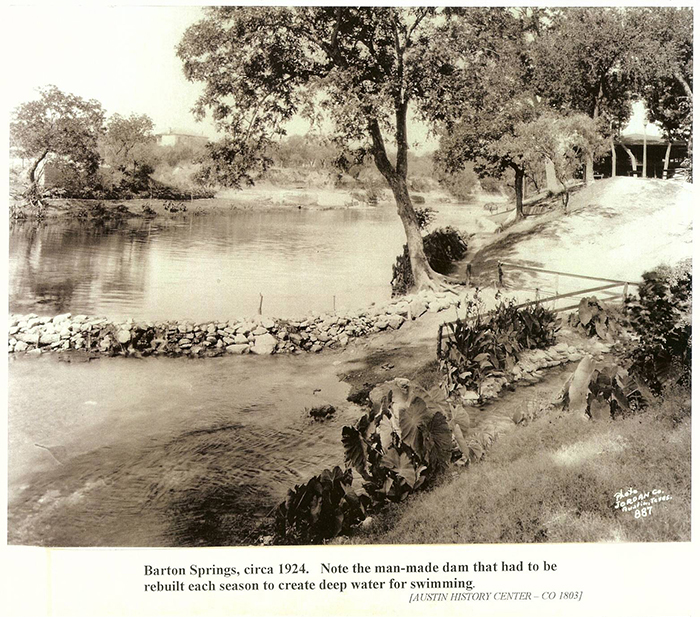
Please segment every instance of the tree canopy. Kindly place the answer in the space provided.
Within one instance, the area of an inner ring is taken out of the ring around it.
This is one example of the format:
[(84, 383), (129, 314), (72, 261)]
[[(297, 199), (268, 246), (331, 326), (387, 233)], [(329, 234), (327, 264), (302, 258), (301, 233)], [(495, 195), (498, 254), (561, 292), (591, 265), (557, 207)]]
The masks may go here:
[[(416, 286), (433, 286), (438, 276), (428, 265), (419, 228), (407, 188), (409, 106), (427, 96), (427, 88), (436, 81), (434, 56), (439, 52), (434, 34), (440, 22), (439, 11), (433, 8), (325, 7), (218, 7), (207, 9), (205, 18), (187, 29), (177, 50), (188, 79), (204, 83), (204, 91), (194, 111), (201, 117), (208, 111), (227, 138), (216, 148), (219, 161), (226, 161), (230, 182), (245, 178), (251, 167), (265, 163), (262, 157), (273, 140), (284, 133), (284, 123), (299, 113), (316, 122), (321, 116), (331, 123), (336, 140), (352, 150), (357, 161), (370, 155), (392, 190), (405, 231)], [(386, 144), (393, 142), (397, 154), (390, 158)]]
[[(674, 79), (687, 95), (692, 86), (692, 60), (687, 43), (692, 27), (687, 12), (668, 13), (679, 24), (663, 27), (664, 11), (650, 8), (656, 21), (645, 23), (644, 10), (605, 8), (537, 9), (496, 8), (294, 7), (218, 7), (206, 9), (205, 17), (186, 31), (177, 49), (187, 78), (205, 85), (194, 111), (200, 117), (209, 112), (226, 139), (210, 147), (210, 177), (234, 185), (251, 180), (251, 170), (268, 166), (270, 148), (284, 133), (284, 124), (297, 115), (332, 125), (334, 138), (349, 153), (345, 160), (371, 158), (391, 188), (406, 234), (416, 285), (431, 286), (437, 277), (428, 266), (407, 186), (409, 114), (417, 114), (442, 136), (438, 162), (446, 171), (456, 171), (472, 160), (478, 173), (498, 175), (510, 169), (515, 175), (517, 211), (522, 212), (523, 177), (534, 153), (550, 138), (547, 146), (560, 168), (572, 168), (576, 155), (586, 158), (586, 178), (592, 180), (592, 165), (601, 137), (612, 137), (630, 116), (630, 101), (661, 76)], [(556, 137), (541, 131), (547, 117), (562, 133)], [(655, 92), (659, 109), (668, 110), (672, 102)], [(645, 69), (643, 57), (654, 56)]]
[(155, 140), (153, 133), (154, 124), (151, 118), (144, 114), (135, 114), (125, 117), (115, 113), (108, 120), (104, 137), (105, 160), (110, 164), (121, 171), (135, 171), (139, 154), (139, 148)]
[(39, 90), (39, 99), (21, 104), (13, 111), (10, 126), (10, 141), (19, 156), (33, 161), (28, 173), (30, 185), (36, 191), (38, 166), (50, 155), (59, 156), (81, 167), (84, 171), (91, 173), (97, 170), (100, 160), (98, 149), (98, 141), (104, 130), (103, 126), (105, 115), (101, 104), (95, 100), (85, 100), (75, 95), (63, 93), (55, 86), (47, 86)]
[(425, 99), (422, 109), (425, 116), (439, 121), (442, 126), (440, 148), (436, 155), (436, 162), (439, 168), (449, 173), (455, 173), (464, 168), (467, 161), (475, 161), (474, 170), (481, 176), (502, 176), (508, 169), (514, 173), (517, 215), (522, 216), (523, 190), (526, 162), (522, 154), (508, 145), (518, 126), (536, 119), (542, 111), (542, 104), (532, 86), (532, 69), (527, 47), (535, 16), (527, 11), (518, 12), (503, 8), (457, 9), (442, 33), (442, 48), (450, 50), (449, 63), (443, 65), (450, 79), (434, 85), (432, 96)]

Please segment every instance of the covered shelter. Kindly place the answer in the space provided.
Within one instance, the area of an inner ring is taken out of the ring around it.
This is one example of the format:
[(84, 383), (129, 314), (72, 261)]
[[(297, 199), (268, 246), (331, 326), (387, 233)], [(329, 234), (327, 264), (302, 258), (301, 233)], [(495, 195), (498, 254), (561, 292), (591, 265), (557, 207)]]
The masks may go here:
[[(635, 133), (620, 136), (615, 142), (615, 156), (610, 152), (595, 164), (595, 172), (598, 177), (625, 176), (644, 176), (652, 178), (671, 178), (676, 174), (683, 161), (688, 155), (688, 142), (678, 140), (669, 140), (667, 137)], [(644, 174), (644, 158), (645, 140), (646, 142), (646, 174)], [(615, 159), (615, 174), (613, 174), (613, 163)]]

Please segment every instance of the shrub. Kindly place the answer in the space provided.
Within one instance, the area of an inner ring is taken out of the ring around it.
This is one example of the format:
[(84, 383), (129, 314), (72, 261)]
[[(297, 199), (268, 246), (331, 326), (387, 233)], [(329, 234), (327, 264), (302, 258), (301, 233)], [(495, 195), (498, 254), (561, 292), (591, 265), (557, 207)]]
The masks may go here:
[[(276, 510), (276, 531), (278, 538), (287, 543), (319, 543), (345, 532), (365, 518), (368, 510), (386, 502), (399, 502), (434, 478), (449, 462), (452, 451), (452, 433), (443, 414), (429, 411), (422, 397), (413, 395), (409, 385), (407, 396), (394, 398), (391, 389), (377, 408), (364, 415), (354, 426), (345, 426), (341, 432), (347, 468), (343, 470), (337, 466), (332, 470), (327, 469), (304, 484), (295, 486)], [(364, 480), (361, 492), (353, 489), (353, 467)]]
[(569, 322), (571, 325), (590, 337), (597, 335), (601, 340), (613, 341), (615, 336), (619, 331), (619, 326), (616, 315), (611, 309), (599, 302), (595, 296), (582, 298), (579, 304), (578, 310), (570, 315)]
[(494, 311), (485, 316), (481, 315), (477, 304), (471, 303), (478, 308), (467, 318), (444, 324), (440, 330), (438, 348), (438, 359), (445, 378), (445, 389), (448, 396), (478, 387), (487, 376), (513, 367), (523, 349), (547, 348), (555, 343), (559, 322), (553, 312), (538, 304), (518, 309), (512, 300), (499, 304)]
[[(436, 229), (423, 237), (424, 248), (428, 262), (435, 271), (447, 274), (452, 263), (464, 257), (468, 248), (466, 240), (458, 230), (448, 227)], [(393, 267), (392, 286), (392, 296), (404, 295), (412, 288), (414, 283), (408, 251), (408, 247), (405, 243), (402, 254), (398, 256)], [(430, 217), (430, 210), (427, 209), (426, 217)]]
[(358, 497), (352, 489), (353, 474), (351, 469), (342, 470), (337, 466), (332, 470), (326, 469), (318, 475), (313, 477), (306, 483), (289, 490), (286, 500), (276, 510), (276, 533), (288, 543), (318, 543), (336, 536), (364, 518), (364, 509)]
[(579, 369), (569, 379), (565, 385), (562, 394), (561, 403), (573, 412), (589, 416), (595, 419), (617, 418), (638, 410), (646, 405), (648, 401), (640, 391), (637, 381), (629, 375), (628, 371), (613, 362), (596, 363), (591, 360), (586, 370), (582, 370), (583, 363), (579, 365)]
[(467, 202), (479, 188), (479, 178), (471, 166), (454, 174), (446, 174), (439, 179), (441, 183), (451, 196), (461, 202)]
[(630, 371), (644, 380), (655, 394), (659, 394), (665, 385), (680, 383), (690, 386), (691, 376), (692, 334), (692, 274), (689, 263), (684, 263), (675, 268), (660, 268), (643, 275), (643, 283), (639, 286), (638, 297), (631, 297), (625, 302), (630, 327), (636, 336), (635, 345), (627, 355), (631, 363)]
[(354, 427), (344, 426), (342, 434), (346, 463), (354, 468), (365, 480), (363, 487), (374, 502), (401, 501), (434, 477), (450, 460), (452, 448), (452, 433), (442, 412), (431, 412), (422, 398), (411, 394), (411, 390), (404, 400), (395, 399), (391, 390), (383, 399), (377, 411), (373, 410), (361, 418)]

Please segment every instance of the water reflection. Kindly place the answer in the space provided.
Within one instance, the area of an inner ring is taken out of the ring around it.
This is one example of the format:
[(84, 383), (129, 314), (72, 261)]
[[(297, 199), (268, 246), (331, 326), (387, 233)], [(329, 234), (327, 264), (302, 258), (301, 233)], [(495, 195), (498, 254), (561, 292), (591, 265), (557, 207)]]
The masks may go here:
[(264, 314), (279, 316), (292, 316), (331, 309), (335, 294), (337, 306), (356, 308), (388, 297), (392, 264), (403, 243), (403, 231), (393, 208), (368, 210), (264, 212), (234, 212), (225, 216), (190, 216), (159, 221), (140, 219), (101, 222), (73, 221), (46, 224), (16, 223), (11, 227), (9, 272), (10, 312), (36, 312), (40, 314), (71, 312), (143, 319), (224, 319), (255, 314), (261, 292), (264, 296)]

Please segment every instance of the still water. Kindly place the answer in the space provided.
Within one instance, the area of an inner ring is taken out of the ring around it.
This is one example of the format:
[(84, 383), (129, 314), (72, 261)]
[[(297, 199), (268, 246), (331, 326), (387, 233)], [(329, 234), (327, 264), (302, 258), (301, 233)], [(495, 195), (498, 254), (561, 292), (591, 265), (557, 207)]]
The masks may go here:
[(391, 267), (404, 242), (403, 228), (393, 206), (384, 207), (350, 210), (235, 211), (225, 215), (190, 216), (161, 220), (132, 219), (99, 223), (82, 221), (51, 222), (40, 226), (31, 223), (13, 224), (9, 239), (9, 272), (10, 312), (20, 313), (55, 314), (65, 312), (147, 320), (189, 319), (200, 321), (256, 315), (262, 293), (265, 316), (292, 317), (332, 310), (334, 295), (337, 308), (359, 308), (390, 297)]

